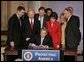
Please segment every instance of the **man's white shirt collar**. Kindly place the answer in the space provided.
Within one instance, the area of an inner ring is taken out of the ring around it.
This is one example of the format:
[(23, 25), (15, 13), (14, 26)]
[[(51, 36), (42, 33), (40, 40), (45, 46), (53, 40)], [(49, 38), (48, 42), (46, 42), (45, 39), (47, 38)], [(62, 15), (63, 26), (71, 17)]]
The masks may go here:
[[(31, 25), (31, 18), (29, 18), (29, 21)], [(32, 18), (32, 23), (34, 23), (34, 18)]]
[(70, 17), (68, 18), (68, 22), (69, 21), (72, 15), (70, 15)]

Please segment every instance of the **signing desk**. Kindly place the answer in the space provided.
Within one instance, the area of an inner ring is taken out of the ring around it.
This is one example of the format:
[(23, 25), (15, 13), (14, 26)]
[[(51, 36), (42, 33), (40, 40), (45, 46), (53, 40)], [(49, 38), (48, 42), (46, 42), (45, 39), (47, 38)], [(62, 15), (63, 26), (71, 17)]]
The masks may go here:
[(4, 56), (4, 60), (7, 61), (11, 61), (17, 58), (18, 56), (18, 50), (15, 48), (11, 48), (7, 47), (5, 50)]
[[(12, 61), (18, 58), (21, 53), (21, 57), (22, 56), (22, 52), (20, 51), (24, 50), (28, 50), (27, 51), (31, 50), (35, 50), (33, 49), (28, 49), (16, 48), (7, 47), (5, 50), (4, 57), (5, 55), (5, 61)], [(47, 49), (43, 49), (42, 50), (41, 53), (43, 50), (47, 50), (45, 51), (50, 50), (56, 50), (53, 48), (49, 48)], [(42, 49), (34, 49), (37, 50), (38, 50), (38, 51)], [(58, 48), (57, 50), (59, 50)], [(19, 54), (19, 55), (18, 56), (18, 54)], [(60, 55), (60, 54), (59, 53), (59, 55)], [(13, 59), (12, 60), (12, 58), (13, 58)]]
[[(4, 52), (5, 56), (5, 61), (9, 61), (11, 59), (11, 60), (14, 60), (18, 58), (18, 51), (21, 50), (20, 48), (13, 48), (7, 47), (5, 50), (5, 54)], [(57, 50), (64, 52), (62, 53), (62, 57), (65, 56), (74, 56), (75, 57), (75, 61), (77, 56), (76, 52), (76, 51), (69, 50), (71, 51), (67, 50), (68, 51), (61, 49), (56, 49)], [(49, 50), (53, 50), (51, 51), (55, 50), (54, 48), (50, 48)], [(31, 49), (23, 49), (24, 50), (33, 50)], [(10, 58), (12, 58), (13, 55), (15, 57), (12, 59)], [(45, 50), (45, 49), (44, 48), (44, 50)], [(22, 53), (22, 52), (21, 51), (21, 53)], [(63, 58), (61, 58), (61, 59), (62, 59)]]
[(77, 51), (73, 50), (66, 50), (65, 52), (64, 50), (64, 55), (66, 60), (64, 61), (76, 61), (77, 59)]

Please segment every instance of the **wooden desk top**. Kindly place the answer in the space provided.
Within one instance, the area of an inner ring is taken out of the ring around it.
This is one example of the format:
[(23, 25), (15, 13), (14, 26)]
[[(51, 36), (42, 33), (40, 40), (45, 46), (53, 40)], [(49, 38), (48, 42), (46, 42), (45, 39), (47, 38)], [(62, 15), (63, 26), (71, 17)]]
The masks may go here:
[[(7, 47), (5, 50), (5, 54), (8, 55), (18, 55), (18, 51), (20, 48), (15, 49), (17, 48), (13, 48)], [(77, 55), (77, 51), (71, 50), (58, 49), (50, 48), (50, 50), (60, 50), (64, 51), (64, 55), (69, 55), (70, 56)], [(29, 50), (29, 49), (28, 48), (28, 50)]]
[(8, 48), (8, 46), (5, 50), (5, 55), (18, 55), (18, 50), (14, 48)]
[(77, 55), (77, 51), (71, 50), (65, 50), (64, 53), (64, 55), (69, 55), (70, 56)]
[[(7, 47), (5, 50), (5, 55), (18, 55), (18, 51), (23, 49), (19, 48), (15, 48)], [(49, 50), (61, 50), (59, 49), (55, 49), (51, 47), (50, 46)], [(28, 49), (26, 50), (30, 50), (32, 49)]]

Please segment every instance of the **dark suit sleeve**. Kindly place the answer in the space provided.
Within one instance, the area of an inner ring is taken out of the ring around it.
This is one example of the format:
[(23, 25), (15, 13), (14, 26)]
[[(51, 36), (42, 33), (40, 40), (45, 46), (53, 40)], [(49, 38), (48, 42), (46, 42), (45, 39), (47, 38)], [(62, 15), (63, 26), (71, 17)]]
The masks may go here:
[(49, 36), (49, 41), (48, 45), (49, 47), (53, 47), (52, 40)]
[(50, 20), (48, 19), (50, 18), (46, 15), (44, 15), (44, 22), (42, 23), (44, 23), (43, 27), (46, 27), (46, 21)]
[(36, 20), (36, 25), (37, 25), (35, 29), (36, 29), (36, 35), (38, 35), (39, 37), (40, 33), (40, 21), (38, 20)]
[(28, 28), (27, 21), (28, 20), (23, 20), (22, 25), (24, 34), (23, 35), (25, 39), (28, 37), (27, 34), (29, 31), (26, 29), (28, 29), (27, 26)]
[(14, 29), (13, 31), (14, 27), (13, 28), (14, 24), (14, 21), (11, 17), (8, 22), (8, 35), (7, 44), (8, 46), (10, 41), (14, 41), (13, 37), (14, 39), (13, 35), (14, 37), (13, 33), (14, 35)]
[(40, 38), (40, 36), (36, 36), (34, 37), (33, 38), (33, 43), (39, 46), (41, 41)]
[(49, 47), (53, 47), (52, 42), (52, 40), (50, 36), (48, 34), (45, 38), (45, 45), (48, 45)]
[(80, 25), (80, 22), (79, 17), (75, 17), (73, 20), (73, 25), (72, 23), (73, 26), (72, 27), (74, 34), (75, 38), (79, 45), (79, 43), (81, 38), (81, 34), (79, 29)]

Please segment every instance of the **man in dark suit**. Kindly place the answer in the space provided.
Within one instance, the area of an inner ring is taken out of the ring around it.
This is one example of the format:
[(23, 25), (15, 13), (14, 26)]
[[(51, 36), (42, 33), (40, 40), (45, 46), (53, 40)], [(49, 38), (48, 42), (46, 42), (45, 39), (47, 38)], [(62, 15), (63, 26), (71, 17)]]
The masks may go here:
[(52, 42), (52, 40), (50, 36), (49, 36), (46, 28), (42, 28), (41, 31), (39, 38), (37, 35), (35, 38), (34, 43), (39, 46), (39, 45), (42, 46), (40, 45), (51, 47), (53, 47)]
[(52, 39), (51, 38), (48, 34), (48, 32), (46, 28), (42, 28), (41, 31), (40, 36), (35, 36), (32, 40), (32, 42), (30, 42), (29, 47), (30, 48), (36, 49), (40, 49), (40, 47), (46, 48), (53, 47), (52, 43)]
[(69, 20), (67, 20), (67, 25), (65, 31), (65, 42), (66, 46), (65, 46), (67, 50), (71, 50), (69, 49), (73, 50), (77, 50), (77, 48), (81, 39), (81, 34), (79, 29), (80, 25), (80, 21), (78, 16), (73, 15), (72, 16), (73, 12), (70, 8), (65, 8), (64, 13), (65, 17)]
[(36, 19), (34, 19), (35, 11), (31, 9), (31, 10), (28, 11), (28, 17), (26, 18), (25, 19), (23, 23), (24, 25), (23, 24), (24, 32), (25, 32), (24, 37), (26, 41), (25, 45), (28, 46), (29, 43), (32, 42), (32, 38), (36, 37), (34, 36), (39, 36), (40, 34), (40, 21), (39, 21)]
[(17, 13), (16, 13), (9, 18), (8, 25), (8, 34), (7, 41), (7, 45), (13, 47), (23, 47), (24, 45), (23, 35), (22, 22), (20, 19), (21, 16), (24, 15), (25, 9), (24, 7), (20, 6), (17, 8)]
[(35, 19), (38, 19), (39, 20), (41, 24), (41, 28), (46, 27), (45, 22), (46, 24), (46, 22), (49, 18), (45, 13), (45, 8), (44, 7), (40, 7), (39, 10), (39, 14), (35, 14)]

